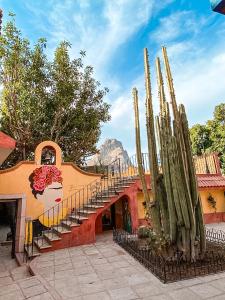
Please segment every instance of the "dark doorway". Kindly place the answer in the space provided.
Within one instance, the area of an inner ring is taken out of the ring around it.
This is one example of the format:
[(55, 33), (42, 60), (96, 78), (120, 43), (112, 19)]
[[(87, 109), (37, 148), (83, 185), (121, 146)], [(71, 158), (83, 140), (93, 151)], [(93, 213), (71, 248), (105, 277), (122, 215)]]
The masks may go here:
[(112, 204), (107, 210), (103, 212), (102, 217), (102, 225), (103, 231), (110, 230), (112, 230), (115, 226), (115, 204)]
[(128, 232), (131, 233), (132, 230), (131, 217), (129, 205), (129, 201), (126, 199), (124, 199), (122, 203), (123, 219), (123, 229)]
[(17, 211), (17, 201), (15, 200), (0, 201), (0, 244), (4, 246), (5, 245), (11, 244), (11, 255), (13, 259), (15, 256), (15, 245), (16, 231)]

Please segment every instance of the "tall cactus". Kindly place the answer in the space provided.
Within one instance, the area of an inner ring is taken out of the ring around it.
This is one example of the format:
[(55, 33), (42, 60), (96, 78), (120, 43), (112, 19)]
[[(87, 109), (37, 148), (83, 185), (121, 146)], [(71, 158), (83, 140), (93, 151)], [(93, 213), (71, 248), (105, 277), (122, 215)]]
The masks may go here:
[(173, 116), (173, 122), (171, 122), (171, 118), (169, 106), (165, 95), (163, 77), (159, 58), (156, 59), (157, 78), (160, 108), (160, 112), (156, 120), (157, 135), (161, 162), (161, 169), (158, 164), (154, 118), (153, 111), (151, 90), (150, 71), (147, 49), (144, 49), (145, 81), (146, 89), (146, 121), (151, 181), (153, 199), (150, 199), (145, 178), (142, 162), (138, 104), (138, 93), (136, 89), (133, 90), (135, 117), (136, 139), (136, 146), (139, 172), (145, 198), (154, 230), (159, 244), (163, 240), (167, 241), (164, 245), (168, 251), (164, 252), (174, 255), (178, 250), (183, 253), (183, 257), (187, 260), (195, 261), (198, 255), (204, 256), (206, 242), (201, 203), (197, 188), (197, 184), (191, 149), (190, 139), (186, 114), (183, 105), (177, 106), (174, 85), (166, 49), (164, 46), (162, 49), (170, 98), (172, 106)]

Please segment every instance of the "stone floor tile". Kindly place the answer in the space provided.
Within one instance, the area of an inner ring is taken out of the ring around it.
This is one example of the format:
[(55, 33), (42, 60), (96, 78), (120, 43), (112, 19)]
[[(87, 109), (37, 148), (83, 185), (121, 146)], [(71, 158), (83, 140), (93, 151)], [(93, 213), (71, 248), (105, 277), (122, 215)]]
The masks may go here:
[(9, 271), (7, 270), (3, 271), (1, 271), (0, 274), (0, 278), (5, 277), (10, 275)]
[(31, 297), (27, 300), (54, 300), (54, 299), (49, 292), (45, 292), (47, 293), (43, 293), (39, 295), (33, 296), (35, 297)]
[(82, 295), (91, 294), (98, 293), (96, 292), (101, 292), (105, 290), (105, 288), (102, 282), (98, 281), (97, 282), (89, 283), (84, 283), (79, 285), (82, 293)]
[(141, 284), (135, 285), (137, 286), (132, 286), (133, 290), (135, 291), (138, 296), (143, 297), (151, 296), (155, 295), (162, 294), (163, 291), (162, 290), (160, 287), (153, 284), (149, 282), (147, 283)]
[(101, 293), (97, 293), (83, 296), (82, 299), (83, 300), (109, 300), (111, 299), (108, 293), (104, 292), (99, 292)]
[(180, 289), (173, 291), (169, 292), (169, 295), (172, 299), (177, 300), (197, 300), (202, 299), (202, 298), (188, 288), (182, 288), (184, 289)]
[(60, 259), (62, 258), (58, 258), (54, 260), (54, 264), (55, 266), (58, 265), (64, 264), (71, 263), (71, 258), (69, 257), (64, 258)]
[(202, 283), (201, 278), (197, 277), (199, 278), (194, 278), (186, 280), (178, 281), (177, 284), (182, 287), (186, 287), (191, 286), (198, 284), (201, 284)]
[(120, 261), (116, 261), (111, 263), (113, 267), (118, 268), (129, 267), (130, 265), (128, 261), (124, 260), (121, 259)]
[[(162, 294), (154, 296), (148, 297), (150, 296), (142, 298), (140, 299), (144, 300), (169, 300), (173, 299), (169, 296), (167, 295), (169, 294)], [(196, 300), (194, 299), (188, 299), (191, 300)], [(181, 300), (180, 298), (179, 300)]]
[(51, 267), (54, 266), (54, 260), (48, 260), (44, 261), (40, 261), (38, 264), (39, 268), (47, 267)]
[(127, 275), (138, 274), (142, 274), (144, 273), (138, 270), (134, 266), (130, 266), (128, 267), (120, 268), (116, 271), (121, 275), (123, 276)]
[(55, 274), (53, 274), (55, 279), (58, 279), (68, 277), (74, 276), (74, 269), (70, 269), (72, 270), (63, 271), (65, 270), (55, 272)]
[(124, 288), (109, 290), (109, 293), (112, 299), (115, 300), (129, 300), (138, 299), (138, 297), (136, 293), (129, 287), (124, 287)]
[(132, 274), (124, 277), (127, 279), (128, 285), (135, 285), (143, 283), (150, 282), (150, 280), (140, 273), (136, 273), (138, 274)]
[(9, 276), (5, 276), (7, 277), (1, 277), (0, 280), (0, 288), (3, 286), (8, 285), (13, 283), (13, 281), (11, 277)]
[(22, 294), (20, 290), (16, 290), (16, 291), (8, 293), (9, 294), (0, 295), (0, 300), (22, 300), (26, 298), (22, 295)]
[(78, 284), (78, 280), (77, 276), (69, 276), (71, 277), (66, 277), (58, 279), (54, 279), (56, 280), (50, 282), (53, 282), (53, 286), (55, 287), (59, 287), (60, 289), (60, 287), (65, 288), (63, 287), (77, 286)]
[(78, 282), (81, 283), (90, 283), (90, 284), (94, 282), (99, 281), (99, 278), (96, 273), (88, 273), (90, 274), (86, 274), (77, 276)]
[(63, 300), (65, 299), (69, 299), (73, 298), (78, 297), (78, 299), (82, 299), (81, 295), (82, 295), (80, 287), (77, 285), (72, 286), (74, 285), (70, 286), (67, 286), (63, 287), (55, 286), (56, 291), (59, 293)]
[[(107, 257), (108, 262), (113, 263), (111, 262), (121, 261), (121, 255), (119, 255), (117, 256)], [(122, 256), (122, 259), (124, 259), (124, 256)]]
[(107, 259), (102, 257), (98, 257), (100, 258), (93, 259), (90, 261), (91, 265), (95, 266), (96, 265), (101, 265), (107, 263)]
[(19, 290), (20, 290), (18, 285), (14, 283), (6, 286), (2, 286), (0, 289), (0, 295), (4, 295), (16, 292)]
[(115, 289), (119, 288), (126, 287), (128, 286), (128, 282), (127, 278), (120, 276), (118, 276), (118, 277), (110, 279), (103, 280), (102, 282), (106, 289)]
[(95, 271), (93, 267), (91, 265), (89, 266), (81, 267), (77, 268), (77, 266), (73, 271), (75, 276), (76, 275), (83, 275), (87, 274), (92, 273)]
[(219, 289), (223, 291), (225, 291), (225, 278), (221, 278), (216, 280), (210, 281), (210, 285), (214, 286), (214, 287)]
[(212, 274), (210, 275), (199, 277), (202, 282), (209, 282), (213, 280), (215, 280), (221, 278), (221, 275), (219, 274)]
[(118, 268), (116, 268), (109, 263), (105, 263), (103, 264), (95, 265), (93, 266), (95, 270), (100, 271), (112, 270), (116, 270)]
[(38, 264), (37, 263), (37, 268), (38, 274), (42, 274), (40, 275), (48, 273), (53, 273), (54, 275), (55, 270), (55, 266), (43, 267), (42, 268), (38, 266), (40, 265)]
[(37, 285), (26, 288), (23, 288), (22, 291), (26, 298), (32, 297), (47, 292), (46, 288), (43, 285), (39, 284), (41, 285)]
[(216, 288), (207, 283), (203, 283), (205, 284), (200, 284), (193, 286), (189, 287), (189, 289), (196, 293), (198, 295), (203, 299), (210, 298), (208, 297), (213, 297), (219, 295), (223, 293), (223, 291), (218, 288)]
[(208, 300), (225, 300), (225, 293), (222, 294), (218, 296), (215, 296), (211, 298), (208, 298)]
[(68, 269), (69, 270), (73, 269), (73, 267), (72, 263), (67, 263), (65, 264), (56, 265), (55, 268), (55, 272), (61, 271), (65, 271), (65, 273)]
[(84, 252), (82, 248), (76, 247), (71, 247), (73, 248), (69, 248), (69, 252), (70, 256), (78, 255), (82, 256), (80, 255), (84, 255)]
[(33, 286), (40, 285), (40, 280), (36, 277), (32, 277), (24, 280), (19, 281), (18, 283), (22, 289), (24, 288), (28, 288)]
[(122, 275), (117, 271), (119, 270), (98, 270), (96, 271), (98, 276), (101, 280), (111, 279), (114, 278), (119, 278), (117, 277)]
[(96, 248), (87, 248), (89, 249), (84, 249), (84, 253), (89, 256), (90, 255), (95, 255), (95, 254), (99, 255), (100, 254), (98, 249)]

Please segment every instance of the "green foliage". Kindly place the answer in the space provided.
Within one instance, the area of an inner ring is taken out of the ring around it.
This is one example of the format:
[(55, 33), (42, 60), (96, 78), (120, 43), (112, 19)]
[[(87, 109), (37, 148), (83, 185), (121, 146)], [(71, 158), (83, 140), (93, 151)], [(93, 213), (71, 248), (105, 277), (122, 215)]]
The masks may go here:
[(205, 150), (211, 146), (211, 142), (210, 137), (209, 139), (210, 134), (209, 130), (204, 125), (196, 124), (190, 130), (191, 136), (192, 150), (194, 155), (201, 155)]
[(43, 140), (52, 140), (59, 144), (63, 151), (64, 161), (73, 161), (80, 164), (85, 157), (96, 152), (96, 144), (99, 138), (101, 130), (101, 123), (109, 121), (109, 105), (102, 100), (108, 91), (107, 87), (101, 90), (100, 83), (93, 78), (93, 67), (84, 65), (82, 60), (85, 55), (84, 51), (80, 51), (80, 58), (70, 59), (69, 52), (71, 45), (65, 41), (61, 42), (55, 50), (53, 61), (49, 61), (45, 53), (46, 40), (42, 38), (32, 47), (29, 40), (25, 39), (15, 25), (15, 21), (12, 14), (12, 19), (4, 26), (0, 41), (0, 83), (3, 87), (0, 97), (1, 103), (1, 130), (15, 138), (17, 142), (17, 147), (6, 163), (8, 167), (21, 160), (32, 159), (35, 147)]
[(138, 229), (138, 237), (141, 238), (147, 238), (151, 236), (152, 234), (152, 228), (148, 226), (140, 226)]
[(215, 107), (213, 119), (207, 121), (205, 125), (201, 125), (197, 124), (193, 126), (190, 130), (193, 154), (199, 155), (203, 152), (217, 152), (219, 155), (222, 169), (225, 174), (225, 103), (221, 103), (221, 104)]

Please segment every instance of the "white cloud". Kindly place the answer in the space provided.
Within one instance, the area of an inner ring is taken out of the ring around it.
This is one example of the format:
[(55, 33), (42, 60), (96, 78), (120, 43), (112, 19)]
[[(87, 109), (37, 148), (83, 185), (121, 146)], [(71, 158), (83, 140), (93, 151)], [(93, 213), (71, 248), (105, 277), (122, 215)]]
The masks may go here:
[(175, 40), (181, 36), (185, 33), (185, 35), (191, 34), (192, 36), (198, 34), (203, 26), (206, 24), (207, 20), (205, 17), (201, 17), (201, 16), (196, 17), (195, 13), (192, 11), (180, 11), (176, 12), (171, 14), (171, 15), (161, 18), (160, 18), (158, 27), (150, 36), (150, 38), (154, 39), (156, 42), (161, 43), (166, 43)]

